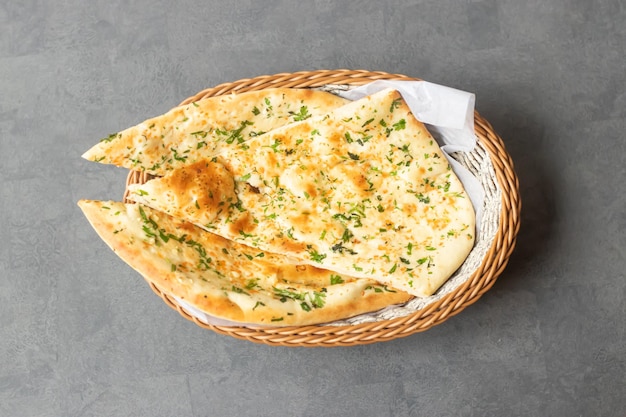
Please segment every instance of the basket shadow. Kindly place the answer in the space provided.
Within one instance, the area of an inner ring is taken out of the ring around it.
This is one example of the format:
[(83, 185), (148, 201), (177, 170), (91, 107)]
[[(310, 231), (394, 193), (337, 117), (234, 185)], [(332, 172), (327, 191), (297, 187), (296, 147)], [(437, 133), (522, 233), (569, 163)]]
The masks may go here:
[(545, 148), (546, 138), (543, 126), (522, 110), (510, 106), (505, 109), (484, 109), (481, 113), (492, 125), (503, 141), (514, 163), (514, 168), (519, 180), (522, 209), (520, 215), (520, 227), (515, 248), (502, 275), (494, 284), (494, 288), (501, 289), (512, 288), (524, 280), (524, 287), (528, 287), (528, 271), (535, 268), (550, 251), (557, 236), (557, 224), (558, 214), (557, 205), (559, 197), (558, 190), (554, 183), (555, 175)]

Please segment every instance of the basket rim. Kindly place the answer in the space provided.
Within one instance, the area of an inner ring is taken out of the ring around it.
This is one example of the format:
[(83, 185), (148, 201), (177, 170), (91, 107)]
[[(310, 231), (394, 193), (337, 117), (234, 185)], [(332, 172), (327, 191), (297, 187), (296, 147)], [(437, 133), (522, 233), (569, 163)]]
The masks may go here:
[[(519, 192), (519, 181), (514, 169), (513, 162), (498, 134), (494, 131), (490, 123), (475, 110), (475, 134), (487, 151), (494, 167), (497, 181), (502, 191), (502, 206), (498, 229), (490, 247), (479, 266), (467, 280), (449, 293), (419, 310), (406, 316), (373, 322), (338, 326), (325, 324), (302, 326), (272, 327), (268, 326), (224, 326), (205, 323), (187, 311), (170, 296), (151, 283), (150, 287), (166, 304), (200, 327), (240, 339), (269, 345), (309, 347), (320, 346), (328, 347), (362, 345), (391, 340), (427, 330), (449, 319), (475, 302), (491, 288), (506, 266), (515, 246), (520, 224), (521, 202)], [(336, 70), (322, 70), (287, 72), (270, 75), (264, 75), (227, 82), (205, 89), (182, 101), (181, 106), (201, 99), (230, 93), (260, 90), (271, 88), (312, 88), (335, 84), (360, 85), (380, 79), (418, 81), (422, 79), (404, 75), (377, 71), (340, 69)], [(130, 171), (126, 183), (146, 182), (148, 175), (137, 171)]]

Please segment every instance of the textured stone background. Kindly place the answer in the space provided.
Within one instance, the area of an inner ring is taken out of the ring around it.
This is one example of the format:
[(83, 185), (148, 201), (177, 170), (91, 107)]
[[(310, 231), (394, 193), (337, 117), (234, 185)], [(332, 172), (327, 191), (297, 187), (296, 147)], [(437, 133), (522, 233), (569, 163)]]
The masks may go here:
[[(333, 2), (329, 1), (158, 1), (0, 0), (0, 416), (277, 416), (572, 416), (626, 417), (626, 301), (625, 258), (626, 4), (623, 0), (473, 1), (446, 0)], [(170, 309), (96, 237), (75, 204), (79, 198), (120, 199), (126, 172), (81, 160), (80, 155), (100, 138), (166, 110), (205, 87), (256, 75), (321, 68), (361, 68), (401, 73), (475, 92), (479, 111), (502, 136), (517, 165), (524, 205), (518, 247), (507, 269), (490, 292), (463, 313), (424, 333), (371, 346), (327, 349), (276, 348), (241, 341), (200, 329)]]

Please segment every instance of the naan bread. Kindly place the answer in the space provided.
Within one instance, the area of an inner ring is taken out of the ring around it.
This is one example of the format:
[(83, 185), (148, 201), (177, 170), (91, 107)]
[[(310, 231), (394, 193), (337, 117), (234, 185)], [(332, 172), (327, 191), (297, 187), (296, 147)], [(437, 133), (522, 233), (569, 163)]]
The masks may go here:
[(177, 297), (192, 306), (212, 316), (241, 323), (283, 326), (316, 324), (342, 319), (407, 301), (411, 296), (384, 286), (374, 281), (351, 278), (306, 265), (289, 264), (284, 257), (268, 253), (233, 242), (207, 232), (189, 223), (137, 204), (81, 200), (79, 206), (100, 237), (128, 264), (165, 293)]
[(397, 90), (386, 90), (341, 107), (324, 116), (314, 117), (276, 129), (245, 143), (225, 150), (216, 157), (175, 170), (162, 178), (131, 186), (129, 198), (199, 225), (225, 238), (270, 252), (284, 254), (305, 263), (355, 277), (370, 278), (417, 296), (431, 296), (458, 268), (469, 254), (474, 242), (475, 215), (469, 198), (439, 147), (422, 123), (417, 121)]
[(133, 170), (144, 171), (154, 175), (163, 175), (171, 169), (202, 159), (211, 157), (233, 146), (245, 147), (245, 141), (275, 128), (325, 113), (344, 104), (348, 101), (330, 93), (305, 89), (277, 88), (208, 98), (175, 108), (164, 114), (109, 136), (83, 154), (84, 159), (124, 167)]

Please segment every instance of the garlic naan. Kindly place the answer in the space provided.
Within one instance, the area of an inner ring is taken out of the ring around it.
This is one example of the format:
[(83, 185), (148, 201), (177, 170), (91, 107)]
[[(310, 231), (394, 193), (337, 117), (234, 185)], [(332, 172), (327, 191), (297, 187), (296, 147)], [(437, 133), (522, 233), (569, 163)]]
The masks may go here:
[(205, 158), (209, 158), (233, 146), (244, 147), (247, 140), (278, 127), (325, 113), (348, 102), (347, 100), (326, 92), (304, 89), (278, 88), (206, 98), (189, 104), (177, 107), (162, 115), (148, 120), (103, 139), (82, 155), (89, 160), (123, 167), (156, 175), (163, 175), (170, 170)]
[(119, 202), (80, 200), (79, 206), (103, 241), (124, 261), (165, 293), (177, 297), (192, 306), (212, 316), (241, 323), (283, 326), (317, 324), (346, 318), (408, 301), (411, 295), (384, 286), (374, 281), (351, 278), (310, 266), (290, 264), (284, 258), (224, 239), (186, 222), (137, 204), (124, 204)]
[(398, 92), (388, 89), (345, 105), (327, 114), (278, 128), (244, 143), (225, 149), (217, 156), (173, 171), (162, 178), (131, 186), (129, 198), (199, 225), (223, 237), (265, 251), (287, 255), (305, 263), (346, 275), (371, 279), (418, 296), (431, 296), (458, 268), (470, 252), (474, 242), (475, 214), (469, 198), (438, 145), (424, 126), (414, 116)]

